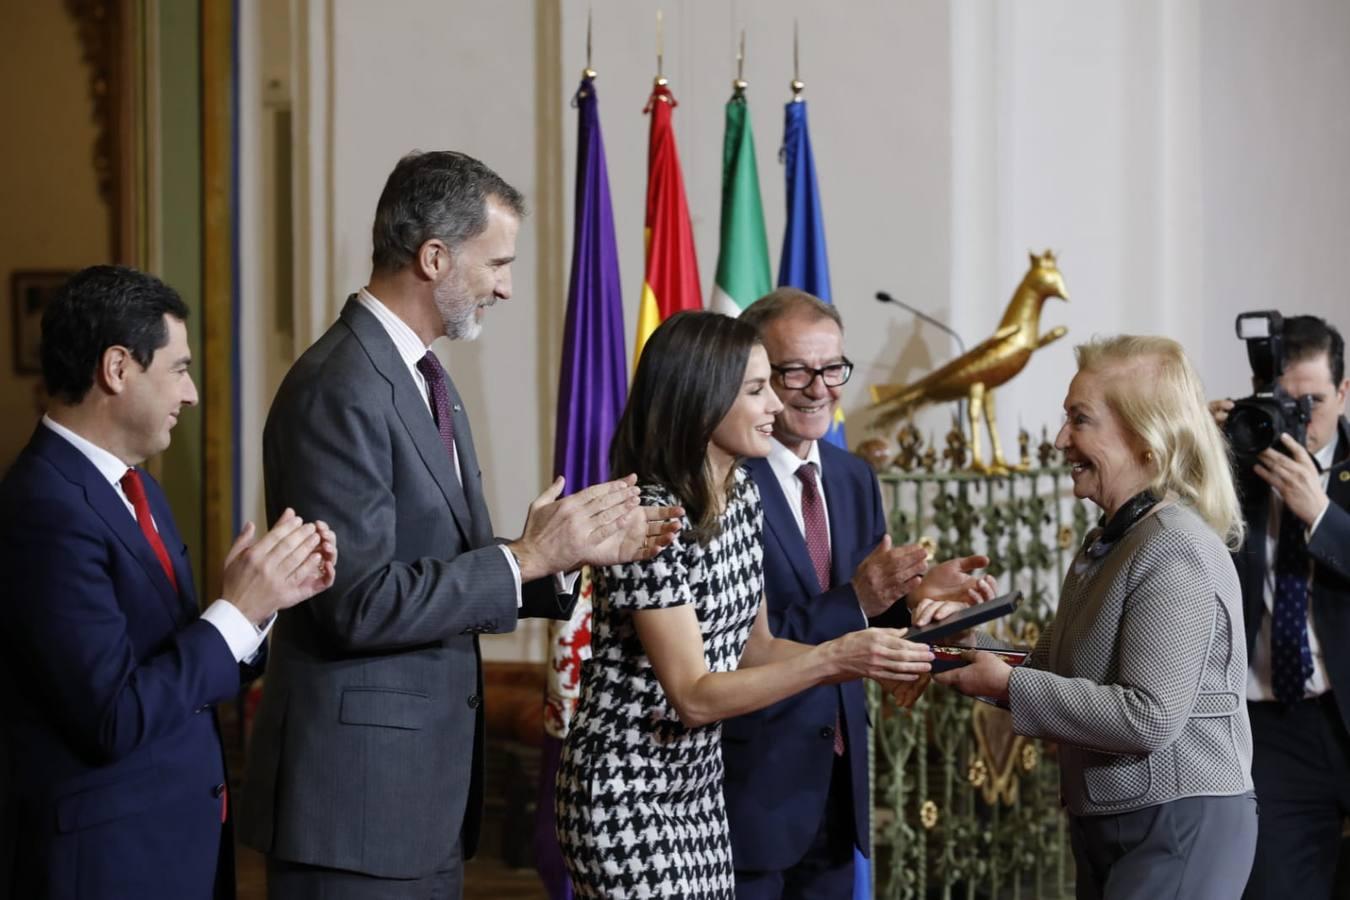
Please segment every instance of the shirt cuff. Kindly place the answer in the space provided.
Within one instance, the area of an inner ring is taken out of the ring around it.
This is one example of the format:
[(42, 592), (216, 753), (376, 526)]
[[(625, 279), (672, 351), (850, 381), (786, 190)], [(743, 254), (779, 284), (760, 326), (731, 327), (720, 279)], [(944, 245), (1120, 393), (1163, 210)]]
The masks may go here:
[(1311, 524), (1307, 529), (1305, 533), (1305, 543), (1311, 540), (1314, 533), (1318, 526), (1325, 516), (1327, 511), (1330, 507), (1330, 500), (1324, 506), (1322, 511)]
[(513, 576), (514, 581), (517, 610), (523, 606), (522, 585), (521, 575), (518, 562), (510, 549), (503, 544), (498, 544), (507, 561)]
[(255, 627), (233, 604), (224, 599), (218, 599), (203, 612), (201, 618), (209, 623), (219, 631), (237, 662), (245, 662), (255, 658), (267, 634), (276, 618), (275, 613), (265, 622), (262, 628)]

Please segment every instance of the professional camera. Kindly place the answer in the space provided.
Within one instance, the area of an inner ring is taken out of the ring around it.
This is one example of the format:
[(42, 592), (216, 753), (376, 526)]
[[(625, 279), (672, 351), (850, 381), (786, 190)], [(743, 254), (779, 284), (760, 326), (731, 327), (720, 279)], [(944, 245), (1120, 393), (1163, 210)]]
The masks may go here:
[(1244, 312), (1236, 317), (1236, 335), (1246, 343), (1255, 389), (1251, 396), (1236, 401), (1227, 418), (1224, 429), (1236, 459), (1242, 466), (1250, 466), (1261, 451), (1271, 447), (1284, 450), (1279, 437), (1288, 432), (1300, 445), (1306, 445), (1306, 434), (1313, 402), (1311, 396), (1293, 398), (1277, 384), (1285, 365), (1282, 334), (1283, 319), (1279, 311)]

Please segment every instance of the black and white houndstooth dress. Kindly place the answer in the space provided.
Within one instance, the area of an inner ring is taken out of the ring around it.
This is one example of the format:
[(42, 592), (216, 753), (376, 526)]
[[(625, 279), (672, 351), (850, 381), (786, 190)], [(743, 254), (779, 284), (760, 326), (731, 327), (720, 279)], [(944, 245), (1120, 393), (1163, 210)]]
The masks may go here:
[[(753, 483), (741, 471), (722, 519), (722, 532), (705, 547), (679, 539), (651, 561), (607, 568), (597, 575), (592, 629), (592, 656), (583, 669), (580, 705), (565, 744), (557, 780), (555, 821), (562, 850), (577, 896), (643, 900), (647, 898), (734, 898), (734, 880), (727, 820), (724, 805), (720, 723), (686, 729), (667, 699), (633, 626), (632, 611), (692, 605), (698, 617), (709, 671), (722, 672), (736, 669), (758, 610), (763, 588), (760, 499)], [(675, 498), (661, 487), (643, 486), (643, 505), (675, 505)]]

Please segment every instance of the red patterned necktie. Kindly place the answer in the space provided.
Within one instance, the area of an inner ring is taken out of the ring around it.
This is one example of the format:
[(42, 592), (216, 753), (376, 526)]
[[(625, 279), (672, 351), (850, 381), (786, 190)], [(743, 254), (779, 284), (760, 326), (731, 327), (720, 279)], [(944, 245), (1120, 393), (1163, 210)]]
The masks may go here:
[(121, 487), (133, 506), (138, 524), (159, 561), (163, 570), (175, 592), (179, 590), (171, 561), (154, 523), (143, 484), (138, 471), (133, 468), (127, 470), (120, 481)]
[(821, 496), (819, 492), (815, 467), (814, 463), (803, 463), (795, 473), (802, 483), (802, 509), (805, 541), (822, 590), (830, 589), (830, 549), (828, 525)]
[[(830, 589), (830, 549), (828, 524), (818, 486), (815, 464), (807, 462), (798, 467), (796, 474), (802, 483), (802, 508), (805, 542), (819, 581), (822, 591)], [(844, 746), (841, 717), (837, 711), (833, 734), (833, 749), (835, 754), (843, 756)]]
[(428, 350), (422, 359), (417, 362), (417, 367), (424, 377), (427, 383), (433, 415), (441, 438), (454, 465), (455, 458), (454, 431), (445, 371), (439, 360), (432, 351)]

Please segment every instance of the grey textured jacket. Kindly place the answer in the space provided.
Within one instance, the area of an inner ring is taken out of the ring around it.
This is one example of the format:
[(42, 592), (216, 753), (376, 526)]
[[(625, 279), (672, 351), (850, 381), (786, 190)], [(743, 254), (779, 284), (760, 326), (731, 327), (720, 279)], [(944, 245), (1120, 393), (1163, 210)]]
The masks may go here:
[(1027, 666), (1014, 670), (1008, 688), (1015, 732), (1059, 743), (1062, 800), (1075, 816), (1118, 813), (1186, 797), (1235, 795), (1251, 790), (1252, 739), (1245, 701), (1246, 659), (1241, 590), (1230, 555), (1218, 536), (1188, 506), (1166, 504), (1136, 524), (1104, 558), (1095, 560), (1080, 551), (1066, 577), (1056, 617), (1039, 640)]

